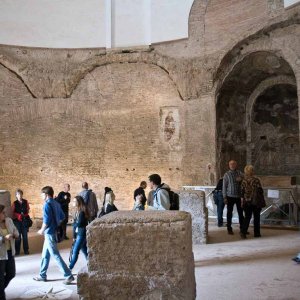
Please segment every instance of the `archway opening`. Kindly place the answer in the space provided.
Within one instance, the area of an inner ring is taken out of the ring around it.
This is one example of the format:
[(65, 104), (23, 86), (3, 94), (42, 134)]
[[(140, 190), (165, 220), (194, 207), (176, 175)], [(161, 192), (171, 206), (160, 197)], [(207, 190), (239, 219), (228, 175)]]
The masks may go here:
[(300, 169), (299, 129), (297, 95), (296, 85), (279, 84), (268, 88), (257, 98), (252, 111), (251, 134), (250, 147), (248, 147), (249, 156), (248, 157), (248, 163), (254, 165), (257, 174), (268, 175), (297, 175)]
[[(227, 169), (227, 162), (231, 159), (236, 159), (241, 167), (250, 162), (255, 165), (257, 174), (268, 175), (292, 175), (300, 173), (300, 167), (297, 162), (292, 168), (292, 164), (298, 161), (298, 157), (289, 162), (285, 155), (286, 150), (283, 144), (288, 141), (290, 146), (289, 151), (295, 153), (299, 147), (299, 128), (298, 99), (294, 72), (285, 59), (273, 52), (259, 51), (250, 54), (237, 63), (231, 71), (225, 78), (217, 94), (217, 105), (216, 110), (217, 124), (217, 172), (222, 176)], [(280, 79), (289, 78), (294, 84), (281, 84)], [(276, 161), (277, 165), (276, 169), (271, 166)], [(266, 86), (262, 89), (263, 82)], [(255, 100), (250, 99), (255, 95)], [(250, 101), (254, 103), (249, 105)]]

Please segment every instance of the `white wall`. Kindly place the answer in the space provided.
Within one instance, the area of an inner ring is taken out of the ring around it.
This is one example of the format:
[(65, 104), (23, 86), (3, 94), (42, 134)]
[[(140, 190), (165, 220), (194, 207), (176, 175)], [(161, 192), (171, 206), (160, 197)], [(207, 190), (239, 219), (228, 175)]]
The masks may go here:
[(72, 0), (0, 0), (0, 44), (36, 47), (61, 48), (125, 47), (147, 45), (154, 43), (180, 39), (188, 37), (188, 19), (193, 0)]
[(297, 3), (300, 3), (300, 0), (284, 0), (284, 6), (287, 7), (288, 7)]
[(0, 0), (0, 44), (16, 45), (38, 47), (68, 48), (95, 47), (105, 45), (105, 1), (93, 0), (84, 1), (80, 0)]
[(112, 31), (111, 35), (112, 39), (112, 47), (124, 47), (140, 45), (147, 45), (151, 44), (150, 29), (151, 19), (150, 10), (150, 6), (151, 0), (112, 0)]
[(158, 0), (152, 0), (151, 5), (151, 39), (152, 43), (157, 43), (157, 42), (174, 40), (183, 38), (188, 37), (188, 22), (186, 22), (189, 18), (189, 14), (194, 0), (170, 0), (166, 1)]

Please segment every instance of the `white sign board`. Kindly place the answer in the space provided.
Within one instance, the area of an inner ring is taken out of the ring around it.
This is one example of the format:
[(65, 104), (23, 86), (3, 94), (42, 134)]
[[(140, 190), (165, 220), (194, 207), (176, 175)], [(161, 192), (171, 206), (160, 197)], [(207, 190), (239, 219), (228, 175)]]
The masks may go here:
[(279, 190), (272, 190), (268, 189), (267, 196), (269, 198), (274, 198), (278, 199), (279, 197)]

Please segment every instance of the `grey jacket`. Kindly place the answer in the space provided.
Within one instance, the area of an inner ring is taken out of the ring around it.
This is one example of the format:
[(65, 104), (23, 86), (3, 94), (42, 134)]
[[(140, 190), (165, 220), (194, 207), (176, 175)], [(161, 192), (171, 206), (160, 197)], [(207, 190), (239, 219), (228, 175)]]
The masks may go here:
[[(243, 176), (244, 176), (242, 172), (238, 170), (229, 170), (224, 174), (223, 181), (223, 189), (222, 187), (223, 198), (229, 197), (236, 198), (240, 198), (241, 196), (241, 183)], [(237, 180), (237, 178), (240, 178), (240, 181)]]
[[(0, 260), (6, 260), (8, 259), (7, 252), (5, 244), (5, 237), (4, 233), (0, 227)], [(5, 221), (6, 227), (8, 231), (9, 234), (12, 234), (16, 236), (20, 236), (19, 235), (18, 231), (13, 222), (11, 218), (7, 217), (6, 216)], [(15, 254), (15, 239), (14, 239), (10, 242), (11, 244), (11, 248), (13, 257)]]
[(170, 208), (170, 200), (168, 191), (165, 189), (170, 189), (170, 188), (167, 184), (163, 184), (162, 187), (157, 188), (154, 193), (153, 200), (153, 208), (156, 210), (169, 210)]
[(90, 189), (89, 190), (85, 189), (80, 192), (79, 195), (80, 196), (84, 199), (84, 201), (87, 206), (91, 219), (92, 219), (96, 218), (98, 211), (98, 205), (95, 193)]

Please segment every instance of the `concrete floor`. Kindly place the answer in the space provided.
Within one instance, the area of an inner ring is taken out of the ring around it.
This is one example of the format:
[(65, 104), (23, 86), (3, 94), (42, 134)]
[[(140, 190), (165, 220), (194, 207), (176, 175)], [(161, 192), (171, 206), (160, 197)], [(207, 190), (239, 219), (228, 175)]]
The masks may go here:
[[(254, 239), (252, 231), (247, 240), (240, 240), (238, 233), (238, 227), (234, 228), (235, 235), (231, 236), (227, 235), (226, 228), (219, 228), (210, 224), (209, 231), (209, 245), (194, 246), (195, 266), (195, 272), (197, 284), (197, 299), (208, 300), (224, 299), (229, 300), (241, 299), (246, 300), (260, 299), (275, 300), (300, 300), (300, 266), (290, 260), (300, 250), (300, 237), (299, 232), (295, 231), (267, 229), (262, 229), (262, 238)], [(42, 237), (30, 232), (30, 256), (20, 256), (16, 258), (17, 274), (6, 290), (7, 299), (78, 299), (76, 291), (76, 284), (66, 286), (62, 284), (62, 276), (55, 263), (51, 261), (48, 274), (50, 281), (43, 283), (33, 281), (32, 277), (38, 274), (40, 262), (40, 253), (42, 245)], [(70, 241), (66, 241), (59, 245), (63, 258), (68, 261)], [(75, 275), (81, 267), (85, 265), (85, 261), (82, 254), (74, 270)], [(48, 298), (44, 295), (48, 292)]]

